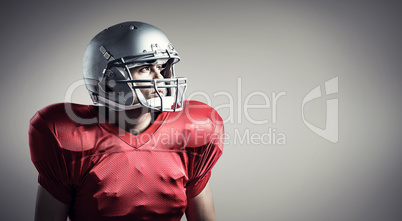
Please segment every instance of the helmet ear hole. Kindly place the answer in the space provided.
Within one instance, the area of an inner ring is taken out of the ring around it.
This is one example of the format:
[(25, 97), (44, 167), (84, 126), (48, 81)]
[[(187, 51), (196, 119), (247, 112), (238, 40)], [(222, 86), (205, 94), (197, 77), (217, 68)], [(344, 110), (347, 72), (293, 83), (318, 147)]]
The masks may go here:
[(118, 83), (115, 81), (121, 80), (125, 80), (125, 76), (121, 76), (125, 73), (121, 73), (117, 68), (110, 68), (112, 69), (108, 69), (104, 70), (104, 74), (102, 78), (99, 83), (99, 88), (101, 89), (102, 93), (99, 94), (107, 99), (119, 104), (126, 105), (132, 105), (134, 101), (134, 95), (132, 90), (128, 83)]
[(105, 69), (104, 72), (104, 74), (100, 82), (100, 85), (104, 91), (104, 92), (109, 93), (115, 92), (116, 90), (116, 85), (117, 87), (115, 80), (116, 80), (116, 76), (115, 72), (114, 72), (110, 69)]

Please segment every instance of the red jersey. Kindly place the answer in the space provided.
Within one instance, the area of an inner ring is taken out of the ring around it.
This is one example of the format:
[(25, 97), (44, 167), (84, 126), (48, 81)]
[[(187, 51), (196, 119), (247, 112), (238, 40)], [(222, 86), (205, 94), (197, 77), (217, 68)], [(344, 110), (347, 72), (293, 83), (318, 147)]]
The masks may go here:
[(57, 199), (70, 206), (69, 217), (72, 221), (135, 220), (180, 220), (186, 209), (187, 199), (195, 196), (203, 190), (210, 176), (212, 168), (222, 154), (223, 142), (223, 125), (222, 120), (215, 110), (207, 105), (196, 101), (185, 101), (183, 111), (170, 113), (164, 112), (160, 113), (154, 122), (143, 132), (138, 135), (134, 135), (119, 128), (115, 125), (103, 119), (95, 106), (64, 103), (49, 106), (41, 110), (30, 120), (29, 141), (32, 160), (39, 173), (38, 183)]

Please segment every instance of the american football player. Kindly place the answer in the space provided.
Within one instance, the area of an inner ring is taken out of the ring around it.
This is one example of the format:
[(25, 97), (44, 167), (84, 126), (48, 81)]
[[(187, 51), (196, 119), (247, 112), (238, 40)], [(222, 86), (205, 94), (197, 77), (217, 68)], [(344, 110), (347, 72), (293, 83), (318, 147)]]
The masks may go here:
[(83, 64), (84, 82), (95, 105), (86, 105), (71, 103), (59, 103), (48, 106), (38, 111), (30, 121), (29, 140), (32, 161), (38, 171), (38, 186), (35, 220), (66, 220), (67, 216), (71, 221), (168, 220), (180, 220), (184, 213), (188, 220), (215, 220), (214, 206), (209, 181), (213, 167), (222, 153), (224, 128), (221, 118), (213, 108), (200, 102), (183, 100), (187, 85), (187, 78), (177, 77), (173, 67), (180, 61), (179, 54), (163, 32), (154, 26), (141, 22), (124, 22), (110, 27), (102, 31), (91, 40), (84, 53)]

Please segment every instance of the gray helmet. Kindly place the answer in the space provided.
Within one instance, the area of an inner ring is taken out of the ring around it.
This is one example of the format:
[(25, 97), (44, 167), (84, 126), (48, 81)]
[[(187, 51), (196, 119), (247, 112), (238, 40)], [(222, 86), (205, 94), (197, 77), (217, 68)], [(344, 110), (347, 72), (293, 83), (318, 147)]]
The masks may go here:
[[(83, 61), (83, 73), (86, 86), (95, 104), (101, 104), (109, 107), (115, 110), (123, 110), (132, 109), (143, 106), (160, 111), (177, 111), (182, 109), (182, 103), (187, 85), (187, 78), (176, 78), (174, 72), (174, 64), (179, 62), (180, 58), (177, 52), (164, 33), (156, 27), (142, 22), (124, 22), (110, 27), (97, 34), (90, 42), (85, 51)], [(130, 73), (130, 68), (147, 64), (162, 63), (165, 65), (163, 72), (164, 79), (134, 80)], [(154, 90), (159, 96), (147, 100), (139, 89), (148, 88)], [(163, 89), (168, 91), (166, 96), (160, 94), (158, 89)], [(136, 83), (147, 83), (146, 86), (142, 85), (140, 86)]]

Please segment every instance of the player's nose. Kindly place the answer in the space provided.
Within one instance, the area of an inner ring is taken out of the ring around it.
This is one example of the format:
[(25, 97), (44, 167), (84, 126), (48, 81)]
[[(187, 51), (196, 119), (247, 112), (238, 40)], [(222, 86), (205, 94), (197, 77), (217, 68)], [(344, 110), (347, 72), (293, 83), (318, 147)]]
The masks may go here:
[(153, 78), (156, 79), (164, 79), (164, 78), (160, 70), (158, 69), (160, 68), (154, 67), (152, 69), (153, 74)]

